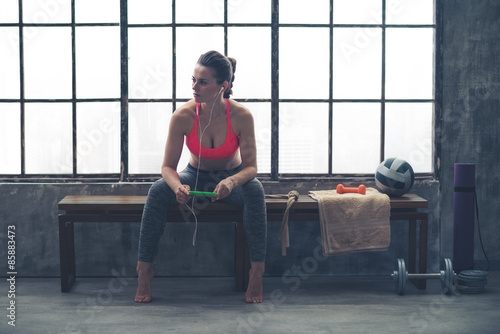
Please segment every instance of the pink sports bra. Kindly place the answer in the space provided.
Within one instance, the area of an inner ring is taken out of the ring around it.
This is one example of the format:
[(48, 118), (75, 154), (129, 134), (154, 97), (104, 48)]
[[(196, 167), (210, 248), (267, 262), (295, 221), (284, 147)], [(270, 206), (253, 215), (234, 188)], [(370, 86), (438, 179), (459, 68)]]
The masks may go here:
[(228, 158), (235, 154), (239, 147), (239, 137), (234, 132), (231, 126), (229, 103), (227, 99), (225, 99), (227, 108), (227, 130), (225, 142), (222, 146), (215, 148), (208, 148), (201, 146), (201, 156), (200, 153), (200, 143), (198, 137), (198, 117), (200, 104), (198, 102), (196, 109), (196, 116), (194, 125), (189, 135), (187, 135), (185, 141), (186, 145), (192, 154), (196, 156), (199, 156), (203, 159), (223, 159)]

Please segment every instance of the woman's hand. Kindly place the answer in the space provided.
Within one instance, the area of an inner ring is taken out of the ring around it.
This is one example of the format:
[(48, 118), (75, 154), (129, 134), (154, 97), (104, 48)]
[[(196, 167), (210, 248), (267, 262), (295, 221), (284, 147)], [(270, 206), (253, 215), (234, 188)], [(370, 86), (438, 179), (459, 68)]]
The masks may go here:
[(212, 198), (212, 202), (221, 199), (228, 197), (231, 193), (234, 187), (234, 182), (229, 178), (225, 178), (227, 179), (224, 179), (218, 184), (214, 190), (215, 193), (218, 195)]
[(182, 185), (178, 187), (176, 193), (176, 199), (179, 204), (185, 204), (193, 197), (189, 194), (190, 188), (190, 186), (188, 185)]

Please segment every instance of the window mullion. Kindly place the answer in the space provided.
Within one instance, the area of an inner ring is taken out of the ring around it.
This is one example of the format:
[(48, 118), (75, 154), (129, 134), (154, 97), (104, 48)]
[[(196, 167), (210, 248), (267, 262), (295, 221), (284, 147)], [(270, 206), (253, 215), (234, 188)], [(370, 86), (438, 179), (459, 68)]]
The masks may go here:
[(176, 53), (176, 1), (172, 0), (172, 56), (172, 111), (173, 113), (176, 109), (177, 102), (176, 91), (177, 83), (176, 85), (177, 80), (176, 67), (176, 58), (177, 60)]
[(432, 142), (434, 143), (432, 159), (433, 163), (433, 174), (436, 178), (441, 165), (437, 162), (440, 155), (442, 146), (440, 138), (436, 138), (436, 135), (442, 127), (441, 121), (442, 119), (443, 74), (443, 57), (442, 50), (436, 46), (443, 45), (443, 0), (434, 0), (435, 15), (434, 23), (435, 25), (434, 35), (435, 33), (434, 60), (434, 74), (434, 115), (433, 126), (434, 124)]
[(329, 31), (330, 35), (329, 66), (329, 95), (328, 110), (329, 114), (328, 145), (328, 175), (332, 175), (333, 171), (333, 22), (333, 5), (334, 0), (330, 0), (330, 22)]
[(21, 129), (20, 133), (21, 147), (21, 169), (20, 173), (22, 177), (26, 177), (26, 161), (25, 138), (25, 109), (24, 70), (24, 53), (23, 12), (23, 1), (19, 0), (19, 41), (20, 81), (20, 125)]
[(271, 68), (272, 81), (271, 84), (271, 118), (272, 116), (271, 125), (271, 180), (276, 181), (279, 179), (279, 103), (279, 0), (272, 0), (272, 7), (271, 30), (272, 37), (271, 58), (272, 63)]
[(386, 0), (383, 0), (382, 3), (382, 46), (382, 52), (381, 59), (382, 57), (381, 90), (381, 104), (380, 127), (380, 161), (383, 161), (385, 158), (385, 107), (386, 99), (385, 92), (386, 70)]
[(77, 165), (78, 161), (77, 146), (77, 105), (76, 101), (77, 97), (76, 92), (76, 35), (75, 12), (75, 0), (71, 0), (71, 25), (72, 37), (71, 41), (72, 45), (72, 155), (73, 153), (72, 162), (72, 173), (74, 178), (77, 174)]
[(121, 56), (121, 95), (120, 99), (121, 103), (121, 140), (120, 138), (121, 146), (121, 152), (120, 181), (126, 181), (128, 178), (128, 27), (127, 4), (127, 0), (120, 0), (120, 22)]
[(224, 54), (227, 58), (228, 54), (228, 0), (224, 0), (224, 9), (223, 7), (224, 15)]

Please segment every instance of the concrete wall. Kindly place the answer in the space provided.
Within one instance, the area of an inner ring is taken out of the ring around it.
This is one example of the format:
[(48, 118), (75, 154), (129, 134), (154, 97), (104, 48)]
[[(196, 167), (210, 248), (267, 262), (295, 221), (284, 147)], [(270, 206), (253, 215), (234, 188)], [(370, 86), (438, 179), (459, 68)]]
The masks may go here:
[[(429, 200), (429, 271), (438, 271), (441, 257), (452, 257), (453, 241), (453, 164), (457, 162), (476, 162), (476, 180), (484, 245), (490, 259), (498, 271), (500, 259), (500, 194), (498, 182), (500, 171), (498, 163), (500, 118), (499, 99), (500, 81), (499, 68), (500, 2), (492, 0), (444, 0), (441, 7), (444, 18), (442, 50), (443, 66), (442, 114), (437, 114), (435, 137), (437, 144), (440, 169), (436, 180), (418, 181), (412, 191)], [(119, 194), (146, 195), (150, 184), (145, 183), (101, 184), (34, 184), (0, 183), (0, 258), (7, 259), (6, 234), (8, 224), (16, 226), (18, 276), (59, 276), (59, 253), (57, 219), (57, 204), (66, 194)], [(233, 226), (227, 223), (199, 225), (197, 244), (194, 248), (191, 243), (194, 224), (180, 223), (169, 227), (162, 240), (156, 270), (157, 275), (198, 276), (231, 276), (233, 269)], [(139, 223), (76, 225), (77, 276), (110, 276), (113, 269), (129, 276), (134, 274), (136, 260)], [(363, 253), (334, 257), (320, 263), (313, 275), (386, 274), (392, 271), (396, 257), (407, 257), (407, 224), (392, 221), (392, 241), (388, 252)], [(282, 258), (277, 237), (280, 222), (269, 222), (267, 274), (279, 277), (295, 266), (302, 266), (318, 245), (316, 240), (320, 234), (318, 222), (291, 225), (291, 247), (286, 258)], [(309, 190), (334, 188), (337, 183), (282, 183), (278, 184), (264, 183), (267, 193), (286, 193), (293, 188), (305, 195)], [(479, 262), (484, 259), (477, 241), (475, 256)]]
[[(443, 7), (444, 31), (442, 48), (443, 60), (443, 105), (440, 161), (441, 165), (440, 179), (441, 229), (442, 251), (443, 256), (451, 257), (453, 246), (453, 193), (454, 163), (476, 163), (476, 182), (478, 201), (480, 212), (480, 224), (485, 251), (490, 259), (495, 261), (497, 269), (500, 256), (500, 168), (499, 164), (500, 150), (500, 2), (493, 0), (446, 0)], [(484, 261), (476, 228), (475, 256), (478, 261)]]

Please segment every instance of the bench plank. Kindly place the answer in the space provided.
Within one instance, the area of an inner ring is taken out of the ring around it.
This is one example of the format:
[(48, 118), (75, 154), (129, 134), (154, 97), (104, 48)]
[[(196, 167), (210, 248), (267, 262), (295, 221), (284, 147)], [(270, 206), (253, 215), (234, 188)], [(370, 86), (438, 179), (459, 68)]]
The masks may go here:
[[(89, 210), (110, 210), (129, 211), (142, 210), (146, 201), (147, 196), (99, 195), (68, 195), (61, 200), (58, 205), (58, 209), (67, 211), (76, 210), (80, 211)], [(390, 199), (391, 209), (407, 209), (428, 208), (428, 201), (415, 194), (406, 194), (401, 197), (393, 197)], [(300, 195), (299, 199), (294, 202), (293, 208), (302, 210), (307, 209), (318, 209), (318, 202), (314, 199), (307, 195)], [(268, 210), (282, 210), (286, 209), (287, 203), (287, 197), (282, 198), (266, 198), (266, 205)], [(225, 209), (234, 210), (234, 206), (224, 203), (216, 202), (208, 204), (204, 210), (219, 211)]]

